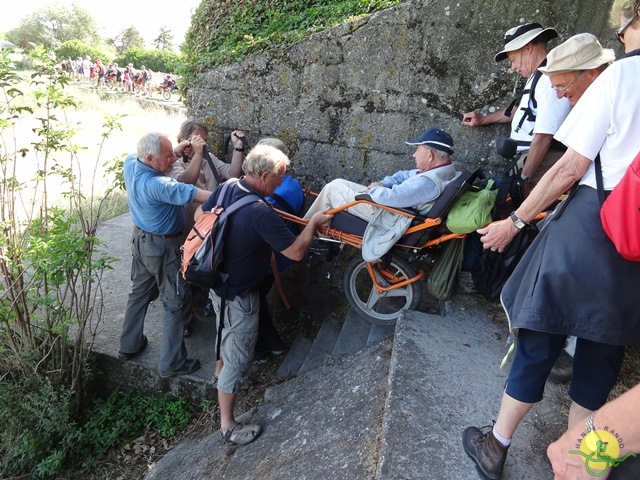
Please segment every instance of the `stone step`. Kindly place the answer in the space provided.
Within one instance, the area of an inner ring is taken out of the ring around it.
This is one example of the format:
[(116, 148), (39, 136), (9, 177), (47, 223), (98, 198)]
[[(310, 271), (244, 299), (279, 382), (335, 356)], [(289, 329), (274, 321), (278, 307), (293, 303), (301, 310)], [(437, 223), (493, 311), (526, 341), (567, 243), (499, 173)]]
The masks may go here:
[[(500, 360), (506, 351), (505, 342), (508, 329), (506, 324), (496, 325), (474, 298), (458, 295), (455, 302), (447, 302), (447, 316), (432, 315), (416, 312), (405, 312), (398, 321), (389, 376), (389, 390), (383, 422), (377, 480), (395, 480), (400, 478), (452, 480), (479, 478), (474, 465), (465, 453), (461, 443), (463, 429), (470, 426), (481, 427), (490, 424), (498, 409), (508, 369), (500, 369)], [(562, 386), (548, 384), (545, 391), (545, 400), (537, 404), (518, 429), (506, 461), (503, 479), (552, 480), (553, 474), (546, 458), (546, 446), (564, 430), (565, 416), (560, 414), (563, 393)]]
[(333, 351), (334, 357), (355, 353), (366, 347), (369, 336), (371, 330), (372, 324), (361, 315), (357, 313), (354, 309), (350, 309), (346, 317)]
[[(223, 478), (227, 480), (318, 480), (333, 479), (356, 480), (374, 480), (382, 415), (386, 395), (391, 348), (391, 343), (387, 342), (351, 355), (329, 360), (314, 370), (268, 389), (251, 422), (261, 425), (263, 429), (261, 436), (251, 444), (238, 448), (228, 460), (228, 466), (221, 477), (204, 476), (199, 478)], [(211, 462), (205, 454), (203, 459), (193, 458), (194, 463), (213, 463), (212, 470), (218, 464)], [(212, 442), (206, 445), (217, 455), (216, 445)], [(199, 466), (197, 471), (202, 472), (205, 467)]]
[(394, 335), (396, 327), (395, 325), (388, 325), (384, 326), (375, 324), (372, 324), (367, 341), (367, 346), (370, 346), (380, 342)]
[(287, 379), (297, 375), (300, 369), (304, 363), (313, 344), (311, 340), (299, 334), (295, 339), (285, 358), (276, 373), (276, 377), (280, 379)]
[(322, 325), (308, 355), (300, 369), (297, 375), (302, 375), (324, 364), (327, 359), (331, 357), (333, 351), (341, 330), (341, 323), (333, 317), (329, 317)]

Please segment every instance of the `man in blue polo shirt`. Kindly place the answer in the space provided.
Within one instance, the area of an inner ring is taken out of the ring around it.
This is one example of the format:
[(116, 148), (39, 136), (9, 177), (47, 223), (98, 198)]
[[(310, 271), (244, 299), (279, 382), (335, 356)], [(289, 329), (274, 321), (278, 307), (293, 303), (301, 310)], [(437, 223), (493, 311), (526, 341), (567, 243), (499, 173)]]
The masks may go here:
[(166, 378), (176, 375), (191, 374), (200, 368), (200, 361), (188, 358), (183, 338), (183, 323), (185, 304), (185, 285), (179, 276), (181, 236), (186, 220), (186, 205), (195, 201), (204, 202), (211, 192), (178, 182), (167, 175), (176, 160), (171, 141), (166, 135), (154, 132), (147, 134), (138, 141), (137, 155), (129, 155), (124, 161), (124, 176), (131, 216), (134, 224), (132, 236), (132, 285), (126, 308), (120, 344), (120, 359), (128, 361), (143, 351), (147, 345), (147, 337), (143, 335), (144, 321), (148, 305), (160, 292), (164, 306), (163, 337), (159, 368), (160, 377)]

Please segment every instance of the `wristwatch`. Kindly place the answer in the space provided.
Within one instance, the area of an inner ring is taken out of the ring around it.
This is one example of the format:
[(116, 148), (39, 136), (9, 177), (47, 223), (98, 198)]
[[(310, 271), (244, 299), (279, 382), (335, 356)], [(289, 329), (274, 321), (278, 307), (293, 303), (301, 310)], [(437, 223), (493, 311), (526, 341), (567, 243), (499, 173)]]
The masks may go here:
[(509, 217), (514, 224), (515, 226), (518, 230), (522, 230), (526, 225), (526, 223), (518, 217), (515, 213), (516, 212), (512, 212)]

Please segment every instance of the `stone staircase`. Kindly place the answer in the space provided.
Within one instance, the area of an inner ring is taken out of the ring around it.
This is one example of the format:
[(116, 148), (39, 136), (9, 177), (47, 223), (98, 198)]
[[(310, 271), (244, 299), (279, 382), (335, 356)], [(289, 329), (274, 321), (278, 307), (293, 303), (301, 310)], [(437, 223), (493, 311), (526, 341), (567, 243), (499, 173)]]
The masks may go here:
[[(479, 478), (474, 466), (464, 453), (460, 443), (462, 430), (469, 425), (486, 426), (497, 412), (506, 372), (498, 367), (505, 350), (506, 327), (488, 312), (484, 300), (460, 294), (455, 302), (446, 303), (443, 316), (414, 312), (404, 312), (394, 329), (373, 326), (350, 311), (341, 327), (335, 320), (327, 320), (314, 340), (298, 337), (276, 374), (287, 381), (268, 389), (261, 404), (243, 416), (244, 421), (261, 424), (263, 432), (255, 442), (243, 447), (229, 447), (223, 444), (217, 432), (203, 438), (185, 440), (149, 469), (146, 479), (317, 480), (330, 478), (344, 480), (433, 479), (454, 480)], [(566, 423), (564, 386), (548, 385), (544, 402), (535, 407), (520, 428), (511, 448), (503, 479), (542, 480), (554, 478), (545, 454), (547, 444), (561, 433)]]
[(297, 337), (277, 372), (276, 377), (283, 379), (288, 379), (294, 376), (301, 375), (321, 366), (330, 359), (355, 353), (369, 346), (374, 345), (393, 335), (396, 326), (384, 326), (374, 325), (351, 309), (342, 324), (332, 317), (324, 321), (314, 341), (302, 336)]

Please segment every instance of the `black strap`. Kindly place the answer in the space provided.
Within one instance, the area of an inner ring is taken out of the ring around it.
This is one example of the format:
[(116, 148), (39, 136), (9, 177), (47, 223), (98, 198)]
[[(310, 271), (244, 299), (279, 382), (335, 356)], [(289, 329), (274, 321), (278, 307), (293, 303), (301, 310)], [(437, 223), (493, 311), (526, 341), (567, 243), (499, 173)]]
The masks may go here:
[[(530, 88), (521, 90), (505, 111), (506, 117), (511, 117), (513, 110), (519, 103), (522, 98), (525, 94), (529, 94), (529, 100), (527, 106), (521, 109), (524, 110), (524, 114), (521, 119), (516, 129), (517, 132), (528, 117), (531, 121), (535, 121), (536, 117), (532, 110), (537, 108), (537, 101), (535, 98), (535, 89), (542, 74), (539, 70), (536, 70), (533, 77)], [(546, 65), (546, 58), (540, 65), (541, 67)]]
[(278, 202), (283, 209), (284, 210), (288, 213), (292, 215), (298, 215), (299, 212), (296, 212), (291, 206), (283, 197), (279, 195), (274, 192), (269, 196)]
[(600, 155), (599, 152), (594, 161), (595, 165), (595, 169), (596, 181), (598, 196), (601, 207), (605, 200), (605, 196), (602, 171), (601, 164)]
[(223, 288), (220, 305), (219, 319), (219, 323), (217, 331), (216, 348), (216, 361), (220, 360), (222, 331), (224, 327), (225, 310), (226, 304), (227, 287), (226, 283)]
[(203, 154), (207, 160), (209, 166), (212, 171), (213, 174), (218, 185), (219, 184), (223, 183), (223, 180), (221, 176), (217, 170), (214, 164), (210, 154), (206, 145), (203, 148)]

